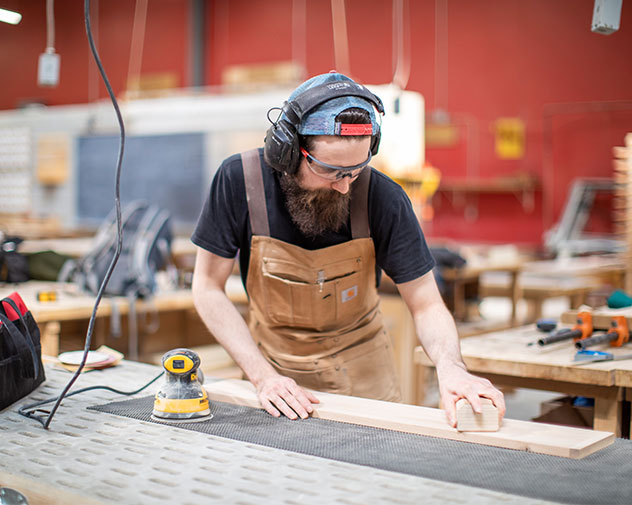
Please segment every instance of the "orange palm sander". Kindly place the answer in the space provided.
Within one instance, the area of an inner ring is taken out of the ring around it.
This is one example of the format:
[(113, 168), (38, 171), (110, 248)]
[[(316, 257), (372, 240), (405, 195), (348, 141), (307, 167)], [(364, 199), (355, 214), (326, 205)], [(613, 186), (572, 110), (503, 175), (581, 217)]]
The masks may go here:
[(164, 421), (189, 422), (206, 420), (211, 417), (209, 406), (208, 395), (202, 386), (203, 382), (203, 374), (198, 371), (200, 364), (200, 359), (197, 353), (189, 349), (179, 348), (167, 352), (162, 358), (162, 364), (165, 370), (165, 378), (159, 390), (156, 392), (152, 417), (157, 420)]

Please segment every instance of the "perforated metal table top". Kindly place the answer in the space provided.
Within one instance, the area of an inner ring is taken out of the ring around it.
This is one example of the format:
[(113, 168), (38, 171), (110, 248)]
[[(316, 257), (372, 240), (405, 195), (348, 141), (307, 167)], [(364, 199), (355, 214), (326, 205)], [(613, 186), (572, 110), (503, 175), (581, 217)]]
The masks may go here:
[[(0, 485), (15, 488), (28, 496), (39, 493), (46, 496), (46, 503), (68, 503), (69, 497), (76, 497), (75, 503), (162, 504), (196, 505), (213, 503), (250, 505), (275, 503), (286, 504), (421, 504), (541, 504), (549, 502), (462, 485), (321, 458), (152, 423), (90, 411), (87, 407), (121, 399), (118, 395), (104, 391), (92, 391), (66, 399), (47, 431), (34, 421), (18, 416), (18, 405), (56, 395), (70, 377), (69, 373), (48, 369), (46, 383), (24, 401), (0, 412)], [(159, 367), (125, 362), (116, 368), (84, 374), (73, 388), (102, 384), (126, 390), (136, 389), (159, 373)]]

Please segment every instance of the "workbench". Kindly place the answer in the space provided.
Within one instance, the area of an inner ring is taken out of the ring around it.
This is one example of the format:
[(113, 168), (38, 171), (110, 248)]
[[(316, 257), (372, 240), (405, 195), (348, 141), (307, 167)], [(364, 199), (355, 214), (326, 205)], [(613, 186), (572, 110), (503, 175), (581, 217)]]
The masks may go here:
[[(545, 301), (554, 298), (567, 298), (569, 309), (575, 309), (585, 303), (590, 293), (600, 288), (603, 284), (598, 279), (588, 278), (579, 278), (522, 272), (518, 279), (518, 298), (528, 302), (529, 310), (522, 324), (536, 322), (543, 314), (543, 306)], [(512, 287), (509, 279), (501, 272), (484, 274), (480, 280), (480, 291), (481, 297), (514, 297), (511, 291)]]
[(518, 277), (522, 268), (523, 261), (517, 258), (501, 262), (481, 260), (474, 262), (470, 262), (460, 268), (441, 268), (441, 275), (446, 283), (450, 286), (451, 290), (449, 300), (446, 300), (448, 306), (451, 310), (456, 321), (465, 321), (467, 318), (467, 309), (465, 301), (465, 288), (468, 283), (478, 283), (482, 274), (493, 272), (506, 272), (509, 278), (508, 295), (511, 300), (511, 315), (509, 323), (511, 326), (515, 325), (517, 313), (517, 303), (520, 295), (519, 290)]
[[(90, 294), (79, 292), (75, 285), (40, 281), (30, 281), (20, 284), (0, 284), (0, 299), (15, 291), (19, 292), (40, 327), (43, 354), (54, 358), (61, 352), (83, 348), (88, 321), (91, 316), (95, 297)], [(176, 347), (193, 347), (206, 346), (215, 341), (197, 315), (190, 289), (171, 289), (158, 291), (150, 300), (136, 300), (135, 309), (139, 319), (137, 344), (139, 360), (150, 363), (158, 363), (163, 352)], [(399, 295), (392, 295), (381, 293), (381, 307), (385, 325), (393, 341), (396, 367), (399, 374), (403, 402), (413, 403), (414, 374), (413, 351), (418, 342), (413, 322), (407, 307)], [(106, 345), (126, 354), (130, 359), (126, 320), (131, 304), (125, 297), (105, 297), (101, 301), (97, 315), (92, 349)], [(244, 317), (247, 313), (248, 299), (239, 275), (230, 275), (225, 290), (227, 295)], [(114, 308), (120, 316), (123, 335), (118, 338), (112, 337), (110, 319)], [(55, 291), (58, 299), (52, 302), (38, 302), (35, 295), (40, 291)], [(157, 318), (158, 328), (151, 328), (153, 319)]]
[[(617, 496), (613, 503), (625, 504), (632, 486), (621, 475), (625, 465), (615, 464), (630, 451), (631, 442), (620, 440), (581, 461), (496, 448), (469, 471), (456, 472), (456, 476), (448, 476), (437, 460), (442, 458), (453, 466), (462, 467), (462, 462), (451, 457), (456, 451), (477, 452), (479, 445), (416, 436), (429, 450), (409, 456), (410, 464), (426, 467), (431, 477), (374, 468), (369, 460), (351, 463), (278, 448), (253, 441), (248, 442), (87, 409), (127, 398), (108, 391), (94, 390), (65, 399), (47, 431), (36, 421), (19, 416), (18, 406), (58, 394), (70, 377), (69, 373), (46, 367), (47, 381), (26, 399), (0, 412), (0, 485), (18, 490), (26, 495), (31, 505), (54, 505), (75, 503), (85, 505), (150, 505), (176, 502), (181, 505), (220, 504), (348, 504), (405, 504), (544, 505), (553, 503), (537, 495), (541, 491), (528, 483), (538, 479), (539, 465), (559, 465), (560, 474), (581, 492), (588, 485), (589, 491), (581, 503), (590, 503), (601, 487), (609, 486)], [(103, 384), (128, 391), (138, 388), (156, 376), (160, 369), (155, 366), (124, 361), (119, 366), (81, 375), (74, 388)], [(365, 436), (380, 437), (375, 428), (359, 428), (364, 436), (340, 451), (361, 451), (362, 446), (372, 444)], [(520, 495), (494, 490), (513, 477), (521, 481), (526, 494)], [(595, 481), (589, 483), (584, 474), (596, 472), (602, 463), (612, 467), (603, 470), (612, 478), (623, 480), (615, 487), (595, 474)], [(500, 463), (506, 467), (503, 474), (480, 472), (481, 465)], [(276, 420), (261, 411), (265, 423), (283, 423), (299, 429), (302, 421)], [(253, 439), (252, 432), (262, 433), (260, 427), (244, 423), (236, 428)], [(462, 484), (464, 473), (481, 480), (475, 486)], [(140, 398), (154, 395), (154, 387), (133, 396)], [(378, 411), (382, 402), (367, 400)], [(239, 425), (243, 422), (238, 416), (233, 422)], [(215, 423), (227, 423), (218, 416)]]
[[(27, 239), (20, 244), (18, 250), (21, 253), (33, 253), (50, 250), (54, 251), (59, 254), (76, 258), (84, 256), (90, 252), (94, 244), (94, 236), (87, 237), (38, 239)], [(183, 258), (195, 257), (197, 247), (192, 243), (188, 237), (175, 237), (172, 242), (171, 248), (173, 257), (178, 263)]]
[[(461, 351), (468, 369), (474, 374), (488, 378), (496, 385), (527, 388), (559, 392), (575, 396), (595, 398), (593, 426), (596, 430), (609, 431), (620, 437), (625, 434), (629, 438), (630, 428), (629, 402), (632, 398), (632, 360), (612, 361), (579, 365), (573, 362), (575, 351), (572, 340), (540, 347), (535, 342), (544, 335), (532, 325), (482, 335), (461, 340)], [(416, 347), (414, 362), (423, 367), (433, 366), (421, 347)], [(618, 349), (606, 348), (616, 354), (627, 354), (631, 351), (623, 347)], [(604, 345), (593, 348), (604, 351)]]
[[(33, 315), (40, 328), (43, 354), (55, 357), (60, 352), (82, 348), (87, 328), (87, 322), (91, 317), (96, 296), (79, 291), (74, 284), (39, 281), (29, 281), (21, 284), (0, 284), (0, 298), (4, 298), (14, 291), (18, 292)], [(191, 289), (166, 289), (159, 291), (149, 299), (139, 299), (134, 302), (134, 308), (139, 319), (137, 351), (141, 359), (150, 354), (181, 346), (192, 346), (208, 344), (212, 339), (195, 312)], [(102, 344), (115, 348), (129, 355), (130, 345), (125, 334), (128, 326), (123, 322), (130, 310), (130, 301), (125, 297), (103, 297), (99, 305), (93, 343), (95, 348)], [(228, 296), (238, 308), (245, 310), (247, 298), (238, 276), (231, 276), (226, 289)], [(110, 319), (115, 311), (121, 318), (122, 337), (112, 337)], [(56, 301), (37, 301), (37, 292), (52, 292), (56, 294)]]
[(597, 255), (582, 257), (560, 258), (553, 260), (524, 262), (517, 278), (500, 271), (487, 271), (482, 273), (480, 280), (480, 294), (484, 297), (509, 297), (514, 307), (516, 299), (524, 299), (531, 307), (524, 323), (534, 322), (542, 316), (543, 301), (553, 298), (568, 298), (569, 308), (574, 309), (585, 303), (590, 293), (606, 286), (617, 288), (623, 287), (624, 263), (620, 256), (612, 255)]
[(622, 255), (609, 254), (607, 255), (597, 255), (577, 257), (561, 257), (553, 260), (539, 261), (532, 261), (528, 262), (523, 265), (523, 271), (527, 273), (552, 276), (553, 277), (598, 279), (603, 283), (609, 283), (616, 287), (623, 288), (623, 282), (625, 275), (625, 264)]

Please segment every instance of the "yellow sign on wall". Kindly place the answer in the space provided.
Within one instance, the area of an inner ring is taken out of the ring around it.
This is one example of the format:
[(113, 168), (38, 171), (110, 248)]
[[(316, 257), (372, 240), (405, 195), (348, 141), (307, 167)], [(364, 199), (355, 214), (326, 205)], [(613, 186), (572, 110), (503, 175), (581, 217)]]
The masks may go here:
[(501, 118), (495, 121), (495, 149), (497, 156), (501, 159), (520, 159), (524, 157), (525, 149), (525, 126), (524, 121), (518, 118)]

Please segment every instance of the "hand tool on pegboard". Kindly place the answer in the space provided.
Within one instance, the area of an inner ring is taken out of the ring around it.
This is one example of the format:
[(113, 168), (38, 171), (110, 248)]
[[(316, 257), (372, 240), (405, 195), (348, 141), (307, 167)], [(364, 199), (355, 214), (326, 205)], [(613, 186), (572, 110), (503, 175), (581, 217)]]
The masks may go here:
[(543, 346), (562, 341), (572, 339), (576, 342), (586, 339), (593, 333), (592, 314), (587, 311), (583, 311), (579, 313), (578, 312), (576, 324), (571, 329), (567, 328), (561, 329), (548, 336), (538, 339), (538, 345)]
[(575, 341), (575, 347), (581, 350), (586, 348), (595, 346), (602, 343), (609, 343), (611, 347), (620, 347), (629, 341), (629, 331), (626, 316), (613, 316), (610, 325), (610, 329), (607, 333), (599, 334), (583, 340)]

